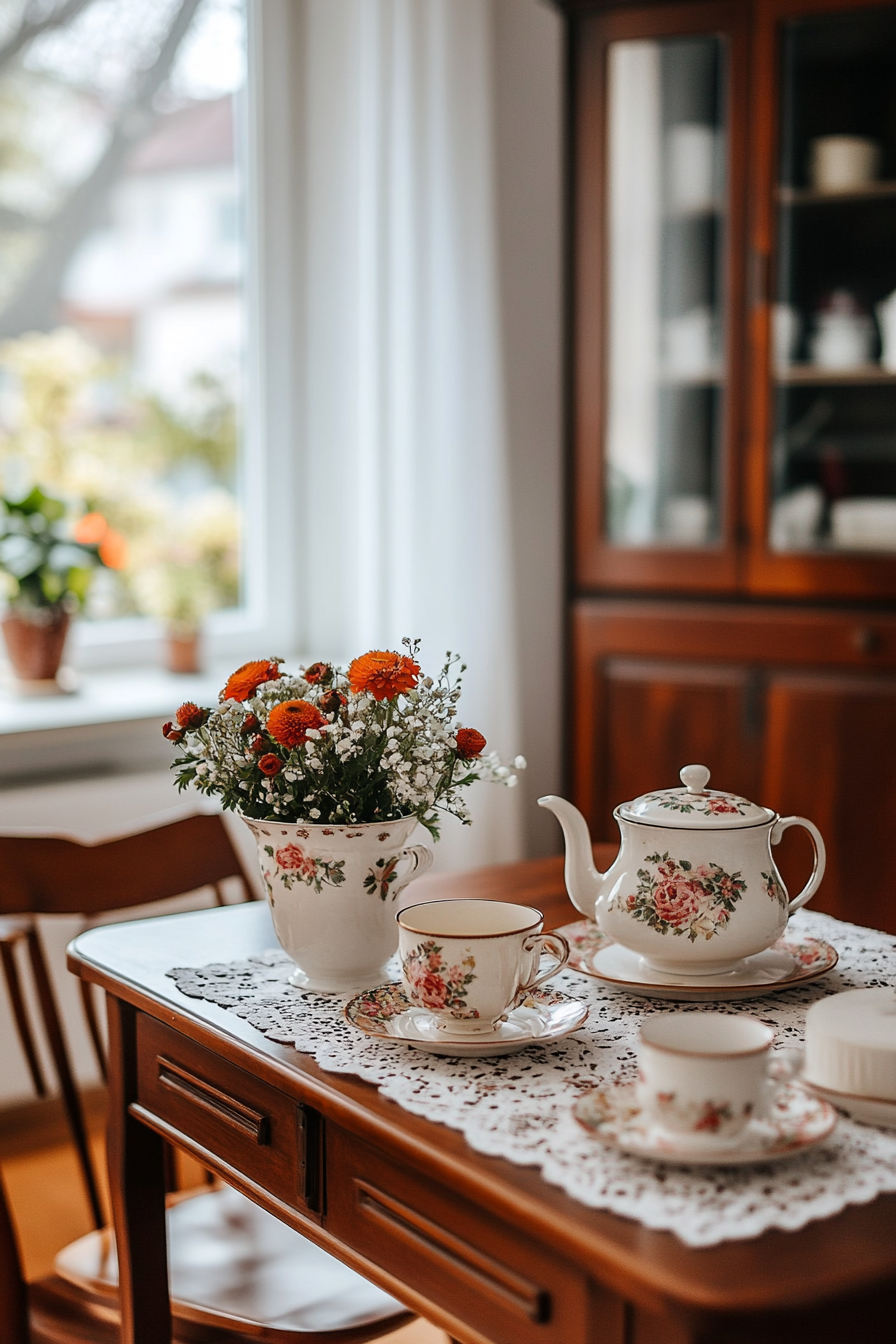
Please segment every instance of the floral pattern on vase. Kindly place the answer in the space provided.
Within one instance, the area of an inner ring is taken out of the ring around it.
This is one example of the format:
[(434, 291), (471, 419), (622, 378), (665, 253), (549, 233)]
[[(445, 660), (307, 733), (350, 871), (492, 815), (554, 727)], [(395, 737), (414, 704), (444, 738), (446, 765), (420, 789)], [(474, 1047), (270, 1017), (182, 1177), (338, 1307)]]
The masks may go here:
[[(391, 887), (395, 880), (397, 873), (398, 857), (387, 859), (381, 858), (377, 859), (364, 878), (363, 886), (366, 891), (377, 894), (382, 901), (386, 901)], [(398, 894), (394, 892), (393, 899)]]
[(768, 873), (764, 871), (761, 874), (764, 884), (766, 893), (771, 900), (777, 902), (785, 909), (788, 907), (788, 897), (786, 892), (774, 873)]
[[(264, 851), (276, 864), (278, 878), (289, 891), (297, 880), (321, 894), (324, 885), (339, 886), (345, 881), (344, 860), (324, 860), (313, 856), (294, 843), (290, 843), (274, 851), (273, 846), (264, 845)], [(273, 900), (269, 874), (265, 872), (265, 876)]]
[(476, 977), (473, 972), (476, 962), (472, 955), (465, 957), (458, 965), (448, 966), (441, 946), (433, 939), (428, 939), (416, 946), (403, 960), (402, 964), (409, 991), (410, 1002), (417, 1007), (428, 1009), (447, 1009), (453, 1016), (461, 1018), (479, 1018), (479, 1010), (467, 1008), (466, 991)]
[(693, 865), (687, 860), (675, 860), (666, 852), (647, 855), (645, 862), (655, 866), (655, 872), (639, 867), (637, 891), (625, 897), (621, 907), (634, 917), (662, 935), (686, 936), (693, 943), (701, 936), (708, 941), (725, 929), (747, 886), (740, 872), (728, 874), (716, 863)]

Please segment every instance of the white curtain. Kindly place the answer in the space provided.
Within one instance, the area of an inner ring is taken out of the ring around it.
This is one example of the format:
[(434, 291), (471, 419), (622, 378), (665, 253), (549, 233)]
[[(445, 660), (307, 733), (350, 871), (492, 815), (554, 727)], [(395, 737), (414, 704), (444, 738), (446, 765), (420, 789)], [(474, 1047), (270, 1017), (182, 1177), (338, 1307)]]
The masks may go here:
[[(468, 664), (461, 704), (462, 722), (479, 728), (503, 755), (515, 755), (520, 744), (498, 299), (490, 0), (306, 0), (303, 40), (304, 114), (304, 255), (305, 371), (303, 426), (304, 495), (303, 648), (311, 655), (344, 658), (372, 647), (398, 647), (402, 635), (421, 636), (426, 668), (437, 667), (446, 649), (460, 653)], [(475, 820), (472, 828), (445, 826), (436, 861), (443, 867), (464, 867), (521, 857), (519, 792), (482, 784), (471, 791)]]

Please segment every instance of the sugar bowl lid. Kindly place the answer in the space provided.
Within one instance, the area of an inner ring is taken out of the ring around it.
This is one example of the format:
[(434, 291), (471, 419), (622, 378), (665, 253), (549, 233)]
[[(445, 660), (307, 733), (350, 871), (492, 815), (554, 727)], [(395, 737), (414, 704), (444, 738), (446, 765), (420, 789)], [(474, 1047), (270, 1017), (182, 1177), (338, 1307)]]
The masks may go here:
[(622, 804), (616, 809), (620, 818), (648, 824), (691, 829), (724, 829), (748, 827), (772, 821), (776, 815), (773, 810), (753, 803), (737, 795), (707, 788), (710, 772), (706, 766), (694, 764), (681, 768), (680, 775), (684, 787), (654, 791)]

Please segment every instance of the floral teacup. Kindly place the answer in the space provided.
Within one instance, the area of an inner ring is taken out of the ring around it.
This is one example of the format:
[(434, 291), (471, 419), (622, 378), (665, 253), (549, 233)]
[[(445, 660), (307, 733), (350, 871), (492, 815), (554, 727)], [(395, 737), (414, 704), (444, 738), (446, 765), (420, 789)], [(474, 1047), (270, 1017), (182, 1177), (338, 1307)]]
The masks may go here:
[(656, 1126), (675, 1135), (679, 1143), (699, 1146), (736, 1144), (749, 1122), (767, 1115), (781, 1081), (797, 1070), (796, 1052), (785, 1052), (775, 1062), (774, 1080), (769, 1065), (775, 1032), (755, 1016), (693, 1011), (663, 1013), (645, 1019), (640, 1034), (638, 1092), (639, 1104)]
[[(493, 1032), (497, 1022), (531, 990), (555, 974), (567, 961), (570, 947), (560, 934), (542, 934), (543, 916), (537, 909), (521, 905), (477, 899), (426, 902), (405, 908), (397, 914), (404, 990), (412, 1006), (429, 1011), (448, 1035), (464, 1035)], [(539, 974), (540, 957), (545, 949), (555, 957), (555, 963)]]

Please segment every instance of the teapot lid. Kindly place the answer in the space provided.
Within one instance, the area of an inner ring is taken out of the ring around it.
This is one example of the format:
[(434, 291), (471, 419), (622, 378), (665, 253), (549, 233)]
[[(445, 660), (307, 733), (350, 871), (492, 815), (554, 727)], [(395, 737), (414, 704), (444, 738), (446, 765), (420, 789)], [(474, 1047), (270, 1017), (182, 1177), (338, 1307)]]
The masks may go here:
[(707, 788), (710, 772), (706, 766), (694, 764), (683, 767), (679, 774), (684, 787), (654, 791), (622, 804), (617, 809), (619, 816), (628, 820), (649, 824), (692, 829), (724, 829), (754, 826), (772, 821), (777, 814), (772, 810), (753, 803), (737, 795)]

